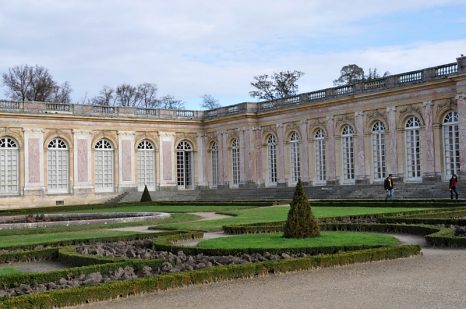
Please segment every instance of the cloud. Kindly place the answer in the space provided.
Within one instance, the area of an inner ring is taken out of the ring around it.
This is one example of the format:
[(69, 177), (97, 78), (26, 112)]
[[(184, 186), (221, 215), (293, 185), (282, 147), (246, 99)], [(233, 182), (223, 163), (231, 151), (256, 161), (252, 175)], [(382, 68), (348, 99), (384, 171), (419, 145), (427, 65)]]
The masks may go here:
[[(38, 1), (31, 0), (1, 1), (0, 27), (11, 31), (0, 31), (0, 72), (4, 72), (11, 66), (24, 63), (44, 65), (60, 81), (69, 81), (74, 89), (73, 96), (78, 101), (87, 93), (87, 97), (96, 95), (103, 85), (115, 86), (123, 82), (137, 83), (152, 82), (158, 84), (161, 95), (169, 93), (190, 102), (206, 92), (222, 99), (223, 104), (247, 100), (253, 75), (288, 69), (297, 69), (307, 72), (300, 84), (302, 92), (331, 86), (342, 65), (356, 63), (364, 68), (375, 67), (382, 72), (386, 70), (395, 73), (454, 61), (455, 57), (466, 50), (466, 42), (458, 38), (428, 41), (419, 41), (414, 38), (411, 43), (384, 40), (385, 32), (392, 27), (383, 23), (383, 19), (402, 13), (410, 15), (409, 21), (413, 28), (422, 29), (422, 25), (416, 25), (418, 15), (426, 10), (464, 8), (462, 1), (448, 0), (338, 1), (331, 4), (321, 0), (312, 1), (304, 0), (280, 1), (275, 0), (197, 1), (174, 0), (170, 1), (50, 0)], [(377, 21), (385, 28), (376, 28), (373, 21)], [(394, 33), (393, 38), (404, 37), (403, 33)], [(380, 40), (376, 42), (370, 40), (375, 36)]]

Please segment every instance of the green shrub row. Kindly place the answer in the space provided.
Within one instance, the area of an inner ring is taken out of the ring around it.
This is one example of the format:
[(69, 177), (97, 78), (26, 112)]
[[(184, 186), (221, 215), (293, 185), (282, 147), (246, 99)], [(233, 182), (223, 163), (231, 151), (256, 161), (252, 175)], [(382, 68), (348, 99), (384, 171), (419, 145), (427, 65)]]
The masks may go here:
[(312, 200), (311, 203), (312, 206), (323, 206), (330, 207), (334, 206), (339, 207), (354, 207), (358, 206), (365, 207), (428, 207), (442, 208), (449, 207), (462, 207), (466, 206), (466, 201), (453, 201), (445, 199), (421, 200), (395, 200), (387, 204), (384, 200), (346, 200), (342, 199), (340, 200)]
[[(30, 273), (22, 273), (11, 275), (1, 280), (0, 284), (5, 287), (17, 286), (22, 283), (25, 284), (37, 284), (50, 282), (59, 280), (61, 278), (68, 278), (82, 274), (87, 274), (96, 272), (100, 272), (102, 274), (106, 274), (119, 268), (123, 268), (128, 266), (132, 267), (136, 270), (142, 269), (145, 266), (157, 267), (163, 263), (162, 260), (124, 259), (114, 259), (102, 257), (97, 257), (80, 255), (74, 251), (74, 248), (69, 247), (67, 248), (60, 249), (58, 261), (67, 256), (66, 261), (71, 261), (74, 259), (76, 266), (78, 261), (88, 262), (92, 259), (97, 263), (93, 265), (88, 264), (84, 266), (75, 267), (48, 272)], [(89, 260), (85, 260), (87, 256)]]
[(415, 224), (419, 224), (442, 225), (456, 225), (465, 226), (466, 224), (466, 219), (444, 218), (402, 218), (404, 217), (396, 218), (391, 218), (387, 217), (380, 220), (381, 222), (388, 223), (396, 223)]
[(0, 308), (52, 308), (77, 305), (83, 303), (105, 300), (178, 287), (194, 284), (205, 283), (264, 275), (270, 273), (276, 273), (303, 270), (321, 267), (329, 267), (349, 264), (407, 257), (420, 254), (420, 246), (405, 245), (364, 250), (346, 253), (291, 259), (227, 266), (215, 267), (201, 270), (140, 278), (134, 280), (116, 281), (92, 286), (30, 294), (6, 299), (0, 302)]
[(0, 263), (15, 262), (38, 260), (48, 260), (56, 258), (58, 255), (58, 248), (48, 248), (46, 249), (42, 249), (22, 251), (10, 252), (0, 254)]

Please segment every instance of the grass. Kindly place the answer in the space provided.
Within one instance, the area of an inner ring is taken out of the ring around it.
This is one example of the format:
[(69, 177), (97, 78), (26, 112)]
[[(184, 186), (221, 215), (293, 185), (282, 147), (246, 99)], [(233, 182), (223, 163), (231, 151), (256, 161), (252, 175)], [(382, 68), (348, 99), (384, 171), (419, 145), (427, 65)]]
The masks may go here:
[(250, 234), (230, 237), (225, 237), (201, 241), (197, 246), (201, 248), (210, 248), (214, 249), (219, 248), (229, 249), (248, 248), (295, 248), (324, 247), (369, 245), (395, 245), (400, 242), (394, 237), (377, 233), (353, 232), (322, 232), (320, 237), (300, 239), (290, 239), (282, 237), (283, 233)]
[(4, 267), (0, 267), (0, 277), (5, 277), (19, 274), (24, 272), (21, 271), (16, 269), (17, 268), (6, 266), (2, 266)]
[[(216, 231), (221, 230), (223, 225), (238, 224), (245, 224), (265, 222), (280, 221), (286, 220), (289, 208), (289, 206), (277, 206), (273, 207), (265, 207), (240, 210), (236, 210), (225, 212), (235, 216), (235, 217), (223, 219), (204, 221), (199, 221), (179, 223), (165, 224), (163, 223), (157, 224), (157, 227), (163, 229), (185, 229), (207, 231)], [(412, 211), (421, 210), (425, 208), (407, 208), (357, 207), (313, 207), (313, 213), (318, 218), (333, 217), (355, 215), (366, 215), (386, 213), (392, 213), (404, 211)]]
[(175, 213), (168, 218), (160, 220), (153, 220), (153, 219), (135, 222), (117, 223), (112, 223), (106, 224), (102, 223), (96, 224), (72, 225), (68, 226), (56, 226), (44, 228), (32, 228), (14, 229), (10, 229), (0, 230), (0, 236), (21, 235), (41, 234), (48, 233), (59, 233), (66, 232), (97, 230), (131, 226), (152, 225), (158, 224), (162, 222), (166, 224), (182, 222), (198, 220), (200, 217), (192, 214), (180, 213)]
[(0, 248), (6, 248), (10, 247), (27, 245), (38, 244), (42, 244), (51, 242), (71, 240), (85, 240), (105, 237), (118, 236), (123, 236), (137, 234), (136, 232), (112, 231), (103, 229), (101, 230), (80, 231), (74, 232), (55, 233), (24, 235), (20, 235), (0, 236)]

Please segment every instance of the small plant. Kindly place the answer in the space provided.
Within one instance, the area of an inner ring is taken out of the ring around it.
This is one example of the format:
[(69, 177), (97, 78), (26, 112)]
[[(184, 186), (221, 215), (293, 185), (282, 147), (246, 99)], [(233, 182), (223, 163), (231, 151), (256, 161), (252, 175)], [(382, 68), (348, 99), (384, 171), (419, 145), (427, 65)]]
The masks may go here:
[(299, 179), (294, 193), (293, 199), (290, 205), (290, 209), (288, 213), (288, 217), (284, 229), (284, 238), (301, 238), (316, 237), (320, 235), (320, 230), (319, 225), (317, 221), (313, 216), (309, 201), (304, 192), (303, 185)]
[(140, 201), (141, 202), (150, 202), (152, 201), (149, 191), (147, 187), (147, 186), (146, 184)]

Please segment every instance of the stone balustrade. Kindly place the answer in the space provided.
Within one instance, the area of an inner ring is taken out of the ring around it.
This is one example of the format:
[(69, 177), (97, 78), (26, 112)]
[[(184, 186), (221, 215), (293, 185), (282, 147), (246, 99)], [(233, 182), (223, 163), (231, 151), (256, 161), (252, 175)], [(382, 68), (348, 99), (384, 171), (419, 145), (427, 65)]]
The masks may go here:
[(339, 86), (292, 96), (286, 98), (266, 101), (255, 103), (247, 102), (205, 111), (156, 109), (131, 107), (85, 105), (42, 102), (20, 102), (0, 100), (0, 111), (3, 112), (40, 114), (45, 113), (51, 113), (70, 114), (80, 116), (92, 116), (132, 118), (176, 119), (197, 120), (209, 119), (237, 114), (258, 113), (283, 108), (297, 104), (310, 104), (316, 102), (381, 91), (391, 88), (400, 87), (442, 79), (452, 75), (466, 72), (466, 57), (459, 57), (457, 62), (385, 77), (377, 79), (365, 80), (349, 85)]

